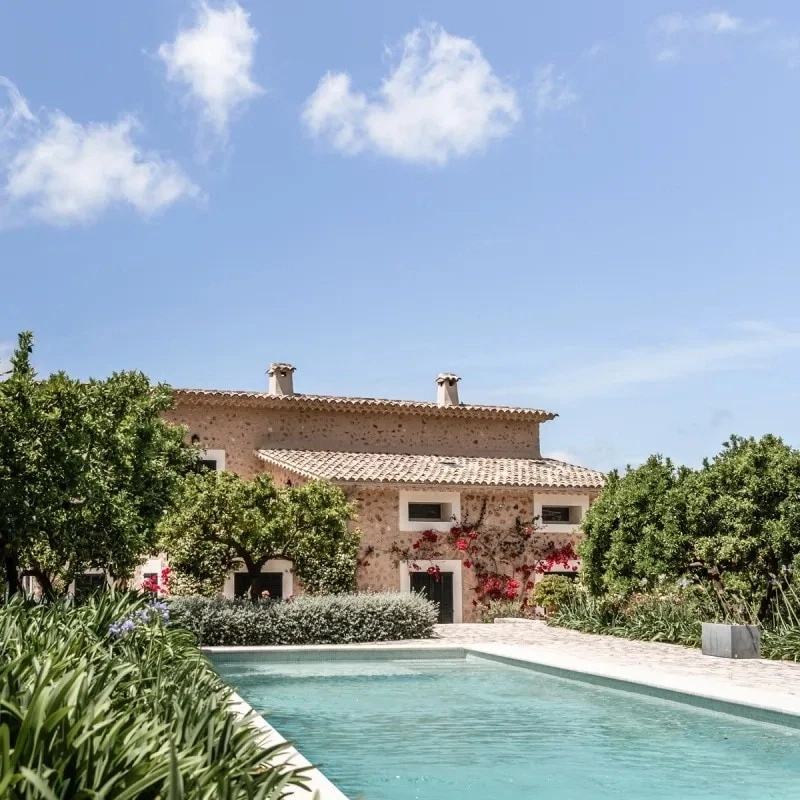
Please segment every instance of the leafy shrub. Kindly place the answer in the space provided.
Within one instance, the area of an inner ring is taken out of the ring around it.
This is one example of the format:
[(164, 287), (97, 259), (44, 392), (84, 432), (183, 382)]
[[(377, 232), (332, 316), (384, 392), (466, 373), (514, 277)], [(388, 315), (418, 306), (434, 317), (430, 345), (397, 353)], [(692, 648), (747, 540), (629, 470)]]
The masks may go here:
[(605, 595), (595, 598), (581, 585), (568, 586), (556, 613), (548, 620), (551, 624), (591, 633), (609, 634), (634, 639), (668, 642), (690, 646), (700, 646), (701, 622), (716, 618), (711, 603), (707, 598), (690, 591), (681, 591), (677, 589), (664, 589), (650, 594), (638, 593), (628, 597)]
[[(654, 590), (649, 593), (638, 593), (628, 597), (605, 595), (595, 598), (581, 585), (571, 586), (557, 612), (548, 619), (549, 624), (589, 633), (606, 634), (647, 641), (656, 641), (697, 647), (701, 645), (702, 623), (716, 621), (737, 624), (755, 624), (756, 611), (743, 611), (736, 597), (720, 598), (700, 583)], [(791, 586), (778, 591), (771, 616), (762, 626), (762, 655), (766, 658), (800, 661), (800, 597)]]
[(800, 628), (785, 628), (787, 629), (770, 630), (762, 631), (762, 654), (765, 658), (783, 660), (800, 661)]
[(542, 607), (546, 610), (557, 610), (570, 594), (573, 581), (569, 578), (562, 575), (544, 575), (536, 583), (532, 593), (532, 598), (534, 605)]
[(589, 633), (608, 633), (617, 626), (621, 604), (618, 600), (612, 600), (609, 596), (595, 597), (589, 592), (585, 586), (576, 582), (572, 585), (562, 598), (557, 613), (548, 617), (548, 624)]
[(192, 632), (201, 646), (237, 646), (335, 644), (428, 638), (432, 636), (437, 617), (436, 606), (418, 594), (377, 593), (365, 594), (299, 597), (287, 602), (250, 602), (200, 598), (174, 598), (170, 606), (175, 623)]
[(652, 587), (660, 580), (677, 580), (689, 574), (724, 593), (723, 603), (733, 603), (738, 614), (755, 612), (758, 621), (767, 626), (772, 604), (776, 599), (776, 579), (784, 581), (800, 551), (800, 452), (771, 434), (758, 439), (732, 436), (717, 456), (704, 462), (700, 469), (676, 468), (669, 460), (656, 455), (624, 475), (609, 473), (604, 490), (586, 513), (582, 526), (585, 538), (580, 547), (582, 578), (594, 595), (636, 592), (645, 583)]
[(231, 690), (225, 687), (185, 631), (163, 627), (166, 605), (133, 596), (102, 593), (75, 607), (67, 602), (44, 606), (14, 599), (0, 608), (0, 797), (29, 800), (101, 797), (128, 800), (168, 798), (279, 800), (288, 784), (302, 782), (302, 775), (270, 764), (285, 746), (262, 750), (248, 720), (234, 718), (229, 706)]
[(480, 621), (483, 623), (492, 623), (499, 618), (522, 618), (530, 616), (529, 610), (525, 609), (520, 601), (491, 601), (488, 605), (480, 607)]

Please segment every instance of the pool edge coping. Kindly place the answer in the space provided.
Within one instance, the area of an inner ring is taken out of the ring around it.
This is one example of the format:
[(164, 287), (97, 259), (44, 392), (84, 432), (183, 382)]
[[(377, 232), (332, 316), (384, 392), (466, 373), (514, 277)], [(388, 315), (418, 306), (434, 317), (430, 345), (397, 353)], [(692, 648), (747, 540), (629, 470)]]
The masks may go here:
[(230, 702), (232, 712), (239, 718), (249, 718), (250, 724), (255, 728), (259, 743), (265, 750), (280, 744), (288, 745), (274, 765), (304, 770), (307, 779), (303, 785), (294, 785), (287, 787), (285, 797), (292, 800), (350, 800), (347, 796), (315, 766), (290, 742), (259, 713), (236, 692), (232, 691)]
[(630, 668), (619, 667), (603, 670), (596, 667), (588, 668), (583, 664), (565, 663), (562, 659), (535, 658), (525, 654), (503, 652), (504, 645), (473, 645), (466, 649), (474, 655), (492, 660), (535, 669), (543, 673), (639, 695), (654, 697), (693, 707), (727, 714), (741, 719), (778, 725), (800, 730), (800, 698), (794, 701), (795, 709), (738, 697), (732, 697), (730, 693), (721, 693), (707, 688), (699, 689), (687, 685), (688, 677), (674, 676), (672, 680), (658, 681), (631, 674)]

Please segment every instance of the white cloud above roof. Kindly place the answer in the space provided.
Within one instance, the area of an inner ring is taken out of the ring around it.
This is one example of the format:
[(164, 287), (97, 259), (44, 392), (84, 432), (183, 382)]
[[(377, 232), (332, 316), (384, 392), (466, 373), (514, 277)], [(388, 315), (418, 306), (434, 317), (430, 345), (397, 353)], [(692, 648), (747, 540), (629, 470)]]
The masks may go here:
[(4, 89), (8, 100), (5, 106), (0, 105), (0, 227), (23, 224), (32, 220), (62, 226), (90, 223), (112, 207), (129, 207), (144, 217), (156, 214), (182, 199), (197, 196), (201, 193), (176, 162), (144, 148), (137, 140), (144, 130), (134, 115), (124, 114), (114, 122), (77, 122), (61, 111), (46, 111), (36, 116), (11, 80), (0, 76), (0, 90)]
[(739, 36), (760, 33), (772, 24), (770, 19), (748, 20), (723, 10), (715, 10), (696, 14), (672, 13), (662, 15), (655, 20), (652, 30), (656, 40), (656, 46), (654, 56), (657, 61), (666, 62), (680, 60), (683, 48), (690, 38), (702, 36)]
[(328, 72), (304, 105), (301, 119), (311, 135), (347, 156), (368, 152), (409, 162), (443, 165), (453, 158), (463, 157), (482, 150), (492, 141), (507, 136), (521, 117), (517, 93), (512, 85), (498, 77), (476, 43), (470, 39), (452, 35), (435, 23), (415, 28), (404, 37), (400, 58), (383, 78), (379, 89), (370, 95), (354, 88), (351, 76), (344, 72)]
[(179, 30), (173, 41), (161, 43), (157, 54), (165, 66), (167, 80), (181, 86), (185, 103), (198, 109), (203, 137), (207, 140), (226, 140), (231, 121), (249, 102), (263, 91), (256, 81), (253, 74), (255, 51), (258, 35), (250, 20), (249, 14), (235, 1), (216, 6), (201, 1), (196, 7), (192, 22)]
[(549, 113), (555, 113), (564, 110), (578, 101), (579, 97), (572, 87), (569, 80), (564, 72), (559, 72), (553, 64), (546, 64), (537, 69), (534, 77), (533, 90), (534, 106), (537, 117)]

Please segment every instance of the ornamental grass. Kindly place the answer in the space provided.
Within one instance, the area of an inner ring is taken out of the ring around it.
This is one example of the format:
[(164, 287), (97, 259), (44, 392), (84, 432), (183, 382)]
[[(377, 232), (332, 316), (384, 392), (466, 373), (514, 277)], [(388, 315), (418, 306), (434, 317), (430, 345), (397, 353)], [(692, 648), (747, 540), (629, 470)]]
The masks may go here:
[(76, 606), (70, 600), (46, 605), (15, 598), (0, 606), (0, 797), (18, 800), (176, 800), (183, 798), (234, 800), (277, 800), (284, 797), (288, 786), (306, 782), (305, 774), (276, 765), (285, 746), (262, 749), (249, 719), (236, 718), (230, 709), (231, 690), (226, 687), (197, 648), (190, 633), (168, 625), (169, 611), (164, 604), (142, 595), (101, 593)]

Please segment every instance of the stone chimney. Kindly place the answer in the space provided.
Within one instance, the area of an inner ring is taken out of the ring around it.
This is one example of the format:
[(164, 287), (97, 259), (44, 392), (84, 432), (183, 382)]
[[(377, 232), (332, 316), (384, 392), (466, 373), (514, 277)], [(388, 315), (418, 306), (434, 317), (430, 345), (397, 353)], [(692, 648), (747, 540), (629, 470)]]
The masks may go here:
[(290, 364), (286, 363), (272, 363), (267, 373), (269, 377), (269, 394), (275, 396), (290, 396), (294, 394), (293, 385), (293, 374), (296, 368)]
[(437, 404), (440, 406), (448, 406), (459, 405), (458, 388), (458, 381), (461, 380), (459, 376), (451, 373), (441, 373), (436, 377), (437, 389)]

